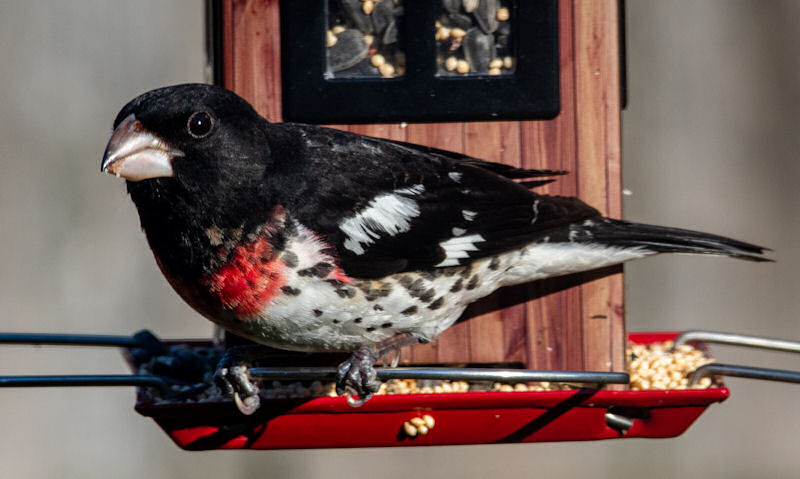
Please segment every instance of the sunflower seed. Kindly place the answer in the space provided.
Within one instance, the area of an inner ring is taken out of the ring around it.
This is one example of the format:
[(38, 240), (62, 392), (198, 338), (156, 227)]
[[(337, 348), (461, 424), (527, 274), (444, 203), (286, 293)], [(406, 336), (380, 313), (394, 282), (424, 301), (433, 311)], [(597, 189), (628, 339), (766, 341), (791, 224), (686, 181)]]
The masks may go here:
[(479, 0), (462, 0), (463, 7), (465, 11), (469, 13), (473, 12), (478, 8)]
[(389, 45), (393, 44), (397, 42), (399, 38), (399, 31), (396, 20), (393, 19), (387, 26), (382, 39), (384, 45)]
[(374, 33), (372, 22), (370, 15), (365, 14), (362, 9), (363, 7), (361, 0), (339, 0), (343, 12), (348, 20), (348, 23), (359, 30), (364, 34)]
[(393, 9), (393, 2), (389, 1), (380, 1), (375, 7), (371, 15), (375, 32), (379, 35), (382, 34), (389, 24), (393, 22), (395, 17)]
[(449, 26), (460, 28), (466, 30), (472, 27), (473, 23), (469, 16), (464, 14), (456, 13), (449, 15)]
[(348, 29), (341, 33), (337, 37), (337, 42), (331, 47), (327, 49), (327, 64), (330, 71), (337, 72), (351, 68), (366, 58), (368, 52), (364, 36), (359, 30), (353, 29)]
[(461, 6), (461, 0), (442, 0), (442, 5), (445, 10), (450, 13), (457, 13)]
[(476, 22), (483, 32), (488, 34), (494, 32), (498, 27), (497, 13), (499, 6), (499, 0), (480, 0), (478, 7), (474, 14)]
[(495, 45), (494, 35), (486, 34), (476, 27), (469, 30), (464, 38), (463, 45), (465, 57), (471, 67), (472, 71), (480, 72), (484, 72), (488, 70), (490, 62), (494, 55)]

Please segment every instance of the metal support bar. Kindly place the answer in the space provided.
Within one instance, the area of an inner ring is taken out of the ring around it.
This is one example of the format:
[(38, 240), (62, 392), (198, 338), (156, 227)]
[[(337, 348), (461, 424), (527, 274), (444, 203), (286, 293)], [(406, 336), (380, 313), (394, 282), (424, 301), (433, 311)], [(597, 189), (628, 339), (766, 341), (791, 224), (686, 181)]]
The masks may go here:
[(130, 386), (153, 387), (159, 389), (163, 395), (167, 395), (170, 390), (169, 384), (161, 377), (150, 375), (37, 375), (33, 376), (0, 376), (0, 387), (50, 387), (73, 386)]
[(767, 380), (783, 382), (800, 383), (800, 372), (784, 370), (754, 367), (735, 365), (716, 363), (711, 363), (700, 367), (693, 372), (689, 379), (689, 384), (696, 384), (702, 377), (717, 376), (728, 376)]
[(634, 424), (634, 420), (625, 416), (616, 413), (606, 412), (605, 416), (606, 420), (606, 424), (610, 427), (619, 431), (623, 433), (630, 429)]
[[(509, 382), (557, 382), (580, 383), (616, 384), (629, 384), (629, 377), (628, 373), (612, 372), (558, 371), (511, 369), (471, 368), (419, 368), (401, 367), (399, 368), (376, 368), (377, 378), (382, 381), (397, 379), (442, 380)], [(282, 380), (335, 380), (337, 369), (332, 367), (265, 368), (260, 367), (248, 369), (251, 377), (263, 379)]]
[(690, 342), (698, 341), (702, 342), (722, 344), (751, 347), (756, 348), (800, 353), (800, 342), (773, 338), (761, 337), (730, 333), (700, 330), (690, 330), (682, 333), (675, 339), (673, 349)]
[(44, 345), (80, 345), (95, 346), (118, 347), (133, 347), (137, 346), (137, 340), (130, 336), (98, 335), (66, 334), (28, 333), (0, 333), (0, 344), (21, 344)]
[(105, 335), (79, 334), (22, 333), (0, 333), (0, 344), (37, 345), (88, 346), (101, 347), (116, 347), (142, 350), (151, 355), (162, 355), (168, 352), (167, 348), (157, 337), (147, 330), (142, 330), (131, 336)]

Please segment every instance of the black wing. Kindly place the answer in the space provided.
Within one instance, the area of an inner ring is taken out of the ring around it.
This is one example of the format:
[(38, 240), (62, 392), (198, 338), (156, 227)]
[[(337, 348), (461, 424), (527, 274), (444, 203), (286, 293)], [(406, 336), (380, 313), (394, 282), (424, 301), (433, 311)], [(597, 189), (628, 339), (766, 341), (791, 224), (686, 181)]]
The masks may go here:
[[(458, 265), (485, 256), (519, 247), (536, 239), (563, 234), (568, 225), (599, 216), (597, 211), (575, 198), (539, 195), (514, 180), (559, 175), (565, 172), (552, 170), (529, 170), (488, 162), (441, 150), (404, 143), (387, 141), (319, 127), (285, 124), (280, 127), (300, 139), (291, 146), (283, 148), (281, 161), (292, 161), (294, 176), (281, 179), (292, 193), (284, 200), (300, 222), (322, 235), (337, 250), (344, 272), (355, 277), (378, 277), (397, 272)], [(535, 180), (534, 185), (552, 180)]]

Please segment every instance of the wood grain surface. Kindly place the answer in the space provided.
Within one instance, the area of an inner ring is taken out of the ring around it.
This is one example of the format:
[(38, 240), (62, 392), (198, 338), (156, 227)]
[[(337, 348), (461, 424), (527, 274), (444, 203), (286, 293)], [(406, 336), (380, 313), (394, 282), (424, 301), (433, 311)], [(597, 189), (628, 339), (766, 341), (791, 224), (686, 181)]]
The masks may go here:
[[(461, 152), (483, 159), (524, 167), (568, 170), (572, 173), (541, 189), (547, 194), (578, 196), (610, 217), (621, 217), (619, 23), (618, 0), (559, 0), (559, 26), (561, 114), (549, 121), (349, 125), (335, 127), (367, 135), (405, 141)], [(402, 354), (406, 363), (522, 363), (532, 369), (624, 370), (624, 339), (623, 288), (621, 266), (603, 271), (547, 280), (502, 290), (470, 307), (465, 316), (471, 318), (452, 327), (431, 344), (413, 346)], [(278, 0), (227, 0), (223, 2), (223, 84), (248, 99), (269, 121), (281, 121), (280, 37)]]

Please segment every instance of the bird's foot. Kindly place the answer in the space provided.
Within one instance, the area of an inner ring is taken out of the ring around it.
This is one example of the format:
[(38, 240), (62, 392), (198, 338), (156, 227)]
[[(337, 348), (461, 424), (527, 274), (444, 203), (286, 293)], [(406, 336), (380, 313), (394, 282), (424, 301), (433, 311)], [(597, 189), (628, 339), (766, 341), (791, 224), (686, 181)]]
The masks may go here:
[(226, 352), (217, 367), (214, 377), (215, 383), (221, 394), (226, 396), (233, 395), (234, 401), (238, 409), (245, 415), (251, 415), (260, 407), (259, 388), (250, 379), (248, 371), (250, 364), (237, 355), (237, 348), (233, 348)]
[(373, 396), (380, 388), (381, 383), (377, 378), (377, 372), (374, 366), (376, 361), (391, 352), (395, 353), (390, 366), (395, 368), (399, 362), (401, 348), (417, 343), (421, 339), (409, 333), (399, 333), (399, 334), (370, 346), (365, 346), (354, 352), (349, 359), (340, 364), (337, 369), (336, 391), (338, 395), (347, 394), (347, 402), (354, 407), (361, 406)]
[(361, 406), (373, 396), (379, 390), (380, 386), (374, 364), (382, 355), (375, 347), (367, 346), (354, 352), (351, 357), (338, 366), (337, 371), (336, 391), (338, 395), (346, 394), (348, 403), (353, 407)]

